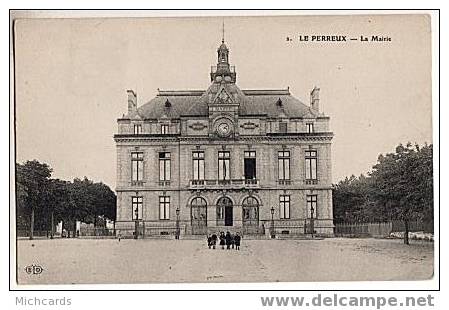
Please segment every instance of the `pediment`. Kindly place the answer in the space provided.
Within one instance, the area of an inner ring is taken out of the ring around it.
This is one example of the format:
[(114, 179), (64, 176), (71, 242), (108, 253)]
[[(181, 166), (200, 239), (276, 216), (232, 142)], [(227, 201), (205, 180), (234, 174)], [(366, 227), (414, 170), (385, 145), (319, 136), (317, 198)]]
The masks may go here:
[(217, 93), (213, 100), (213, 103), (216, 104), (230, 104), (234, 103), (234, 100), (233, 100), (231, 95), (228, 92), (224, 86), (222, 86)]

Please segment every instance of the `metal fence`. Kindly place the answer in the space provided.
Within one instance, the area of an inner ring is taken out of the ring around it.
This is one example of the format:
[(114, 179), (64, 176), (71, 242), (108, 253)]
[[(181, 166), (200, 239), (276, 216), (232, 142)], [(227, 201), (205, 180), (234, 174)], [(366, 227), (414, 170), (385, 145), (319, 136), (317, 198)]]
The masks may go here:
[[(384, 222), (367, 222), (336, 223), (334, 232), (336, 236), (363, 237), (385, 237), (389, 236), (393, 232), (405, 232), (405, 225), (403, 221), (394, 221)], [(409, 221), (409, 232), (416, 232), (420, 231), (433, 233), (433, 222), (419, 221)]]

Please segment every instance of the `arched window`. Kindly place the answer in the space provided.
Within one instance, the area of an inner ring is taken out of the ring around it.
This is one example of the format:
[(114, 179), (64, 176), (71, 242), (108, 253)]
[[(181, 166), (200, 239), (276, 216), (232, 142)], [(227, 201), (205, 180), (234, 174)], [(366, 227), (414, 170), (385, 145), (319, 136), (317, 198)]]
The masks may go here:
[(250, 197), (245, 198), (242, 204), (242, 208), (243, 224), (245, 226), (258, 226), (259, 216), (259, 204), (256, 198), (250, 196)]
[(191, 222), (193, 231), (191, 232), (194, 234), (201, 234), (205, 233), (204, 229), (206, 229), (207, 225), (207, 203), (205, 199), (201, 197), (195, 197), (191, 202)]
[(193, 207), (202, 207), (207, 206), (207, 204), (204, 198), (200, 197), (196, 197), (192, 200), (191, 205)]

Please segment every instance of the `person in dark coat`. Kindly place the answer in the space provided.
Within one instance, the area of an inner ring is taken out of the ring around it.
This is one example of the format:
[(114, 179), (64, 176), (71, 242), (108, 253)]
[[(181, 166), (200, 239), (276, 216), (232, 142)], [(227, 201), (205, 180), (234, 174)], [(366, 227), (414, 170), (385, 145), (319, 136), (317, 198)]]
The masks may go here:
[(232, 241), (232, 237), (229, 231), (226, 234), (225, 238), (226, 242), (226, 248), (229, 249), (230, 249), (230, 248)]
[(212, 243), (212, 238), (209, 234), (207, 237), (207, 240), (208, 248), (211, 249)]
[(217, 241), (217, 239), (218, 239), (216, 234), (214, 234), (216, 233), (212, 234), (211, 239), (212, 237), (212, 248), (215, 249)]
[(220, 244), (222, 247), (222, 249), (224, 249), (225, 241), (225, 236), (223, 232), (221, 232), (220, 235)]
[(237, 233), (234, 238), (235, 245), (235, 249), (238, 250), (240, 250), (240, 246), (241, 238), (239, 234)]

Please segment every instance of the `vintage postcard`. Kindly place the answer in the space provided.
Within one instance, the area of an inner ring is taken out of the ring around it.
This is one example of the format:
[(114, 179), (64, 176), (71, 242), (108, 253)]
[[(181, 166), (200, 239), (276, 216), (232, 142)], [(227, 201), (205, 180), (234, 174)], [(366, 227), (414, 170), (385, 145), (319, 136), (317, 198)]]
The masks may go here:
[(236, 283), (346, 281), (400, 281), (433, 280), (435, 269), (435, 226), (432, 105), (432, 45), (431, 16), (427, 14), (375, 13), (309, 15), (221, 16), (199, 16), (38, 18), (12, 11), (11, 72), (13, 76), (12, 114), (15, 169), (12, 174), (11, 233), (15, 285), (201, 283)]

